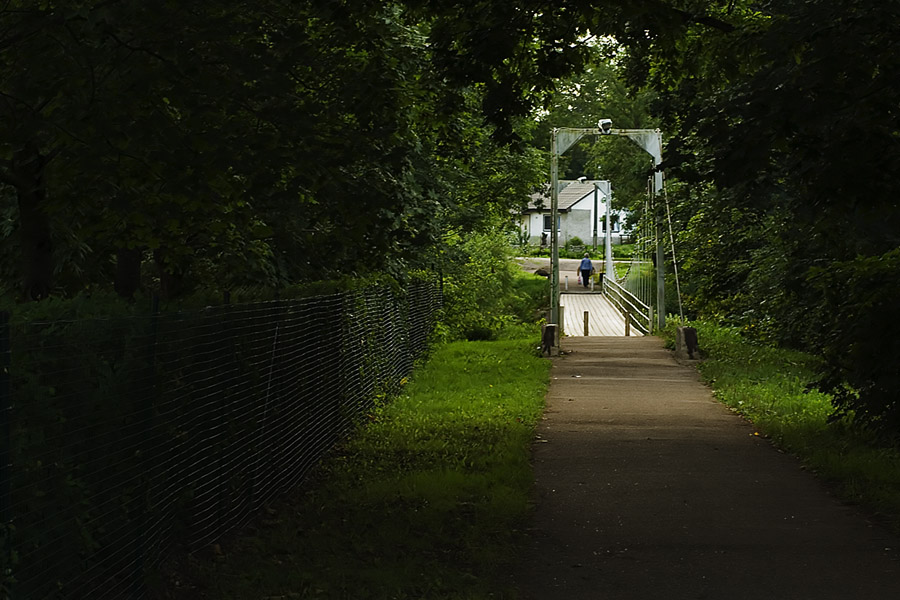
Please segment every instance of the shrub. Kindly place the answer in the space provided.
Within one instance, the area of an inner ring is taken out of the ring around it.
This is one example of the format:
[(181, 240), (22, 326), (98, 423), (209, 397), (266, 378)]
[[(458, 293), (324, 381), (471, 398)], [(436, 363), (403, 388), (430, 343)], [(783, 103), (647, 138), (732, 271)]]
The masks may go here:
[(513, 251), (502, 235), (487, 233), (470, 235), (463, 239), (458, 236), (450, 239), (444, 273), (444, 305), (443, 322), (438, 331), (444, 339), (492, 340), (500, 337), (503, 330), (518, 323), (536, 323), (540, 318), (540, 306), (549, 301), (549, 290), (546, 278), (523, 274), (511, 258)]
[(813, 344), (821, 349), (827, 366), (820, 387), (834, 395), (835, 403), (841, 414), (853, 417), (857, 422), (896, 442), (900, 436), (900, 373), (897, 368), (897, 357), (900, 352), (900, 311), (897, 299), (900, 294), (900, 249), (895, 249), (880, 256), (862, 257), (842, 262), (834, 262), (827, 268), (812, 269), (808, 278), (812, 288), (822, 299), (818, 321), (822, 324), (821, 331), (812, 334)]

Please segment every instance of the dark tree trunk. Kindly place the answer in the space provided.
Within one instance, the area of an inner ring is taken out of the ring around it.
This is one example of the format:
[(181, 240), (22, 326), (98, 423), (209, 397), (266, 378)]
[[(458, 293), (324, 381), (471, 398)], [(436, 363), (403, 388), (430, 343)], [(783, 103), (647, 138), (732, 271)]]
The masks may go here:
[(47, 297), (52, 290), (54, 263), (50, 222), (46, 212), (46, 193), (44, 178), (45, 157), (41, 156), (34, 148), (27, 147), (15, 153), (13, 164), (13, 172), (17, 194), (19, 211), (19, 234), (22, 256), (23, 295), (26, 299), (39, 300)]
[(141, 249), (122, 248), (117, 251), (116, 272), (114, 286), (115, 291), (122, 297), (128, 299), (132, 299), (135, 293), (140, 288), (141, 278), (141, 273), (142, 253)]
[(171, 300), (178, 297), (183, 293), (184, 285), (184, 275), (183, 271), (167, 259), (165, 248), (154, 250), (154, 260), (157, 266), (160, 283), (160, 298), (164, 300)]

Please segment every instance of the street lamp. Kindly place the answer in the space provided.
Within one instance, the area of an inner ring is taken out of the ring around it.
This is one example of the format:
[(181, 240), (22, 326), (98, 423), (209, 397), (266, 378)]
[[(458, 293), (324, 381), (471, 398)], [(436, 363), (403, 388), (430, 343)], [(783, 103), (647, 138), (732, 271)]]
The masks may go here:
[(597, 243), (597, 229), (598, 211), (597, 200), (598, 192), (604, 196), (605, 202), (605, 228), (604, 243), (605, 269), (605, 278), (614, 273), (613, 268), (611, 244), (611, 211), (612, 193), (610, 181), (593, 181), (595, 190), (594, 195), (594, 238), (593, 243), (595, 250)]

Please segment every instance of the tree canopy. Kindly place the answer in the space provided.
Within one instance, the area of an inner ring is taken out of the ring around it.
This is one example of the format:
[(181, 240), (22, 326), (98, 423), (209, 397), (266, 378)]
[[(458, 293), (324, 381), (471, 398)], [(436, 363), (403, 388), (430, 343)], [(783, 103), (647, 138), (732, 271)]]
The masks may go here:
[(269, 0), (252, 4), (240, 1), (147, 4), (84, 0), (75, 2), (10, 2), (0, 11), (0, 66), (5, 74), (0, 105), (0, 178), (7, 221), (3, 280), (32, 300), (111, 285), (128, 297), (142, 286), (158, 287), (166, 296), (177, 296), (201, 285), (273, 285), (363, 270), (401, 269), (441, 238), (441, 228), (455, 219), (460, 224), (512, 204), (536, 182), (534, 155), (496, 143), (480, 112), (483, 84), (448, 85), (436, 67), (430, 22), (399, 4)]
[[(661, 126), (667, 142), (664, 154), (689, 312), (734, 322), (768, 341), (812, 349), (827, 359), (823, 385), (835, 391), (841, 409), (886, 432), (900, 428), (899, 383), (892, 358), (899, 354), (900, 220), (896, 190), (900, 59), (893, 49), (900, 36), (900, 0), (632, 0), (400, 0), (386, 3), (367, 0), (200, 0), (188, 3), (87, 0), (11, 0), (0, 8), (0, 190), (2, 276), (6, 289), (30, 300), (113, 287), (124, 297), (152, 287), (173, 298), (202, 287), (269, 286), (369, 269), (395, 272), (437, 261), (443, 243), (502, 218), (546, 177), (546, 128), (606, 115), (622, 127)], [(647, 168), (607, 143), (572, 154), (568, 168), (612, 179)]]
[(835, 393), (841, 411), (888, 433), (900, 431), (900, 387), (894, 358), (898, 353), (900, 305), (895, 299), (900, 283), (897, 254), (900, 243), (900, 211), (896, 200), (900, 93), (891, 83), (900, 74), (898, 56), (890, 49), (900, 38), (900, 3), (859, 0), (839, 5), (824, 0), (729, 3), (718, 16), (734, 28), (713, 33), (697, 22), (671, 41), (661, 37), (629, 54), (630, 80), (649, 83), (660, 95), (655, 108), (668, 136), (666, 166), (685, 183), (676, 197), (685, 276), (692, 291), (692, 309), (700, 314), (716, 314), (770, 341), (809, 349), (826, 358), (823, 385)]

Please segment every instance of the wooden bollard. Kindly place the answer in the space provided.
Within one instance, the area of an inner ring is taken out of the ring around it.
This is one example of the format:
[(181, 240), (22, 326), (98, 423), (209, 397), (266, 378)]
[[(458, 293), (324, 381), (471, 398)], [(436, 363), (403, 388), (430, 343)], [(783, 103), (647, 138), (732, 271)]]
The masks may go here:
[(626, 311), (624, 317), (625, 315), (625, 335), (626, 337), (630, 336), (630, 329), (631, 315), (630, 311)]
[(583, 317), (584, 325), (584, 336), (589, 336), (589, 311), (584, 311)]

